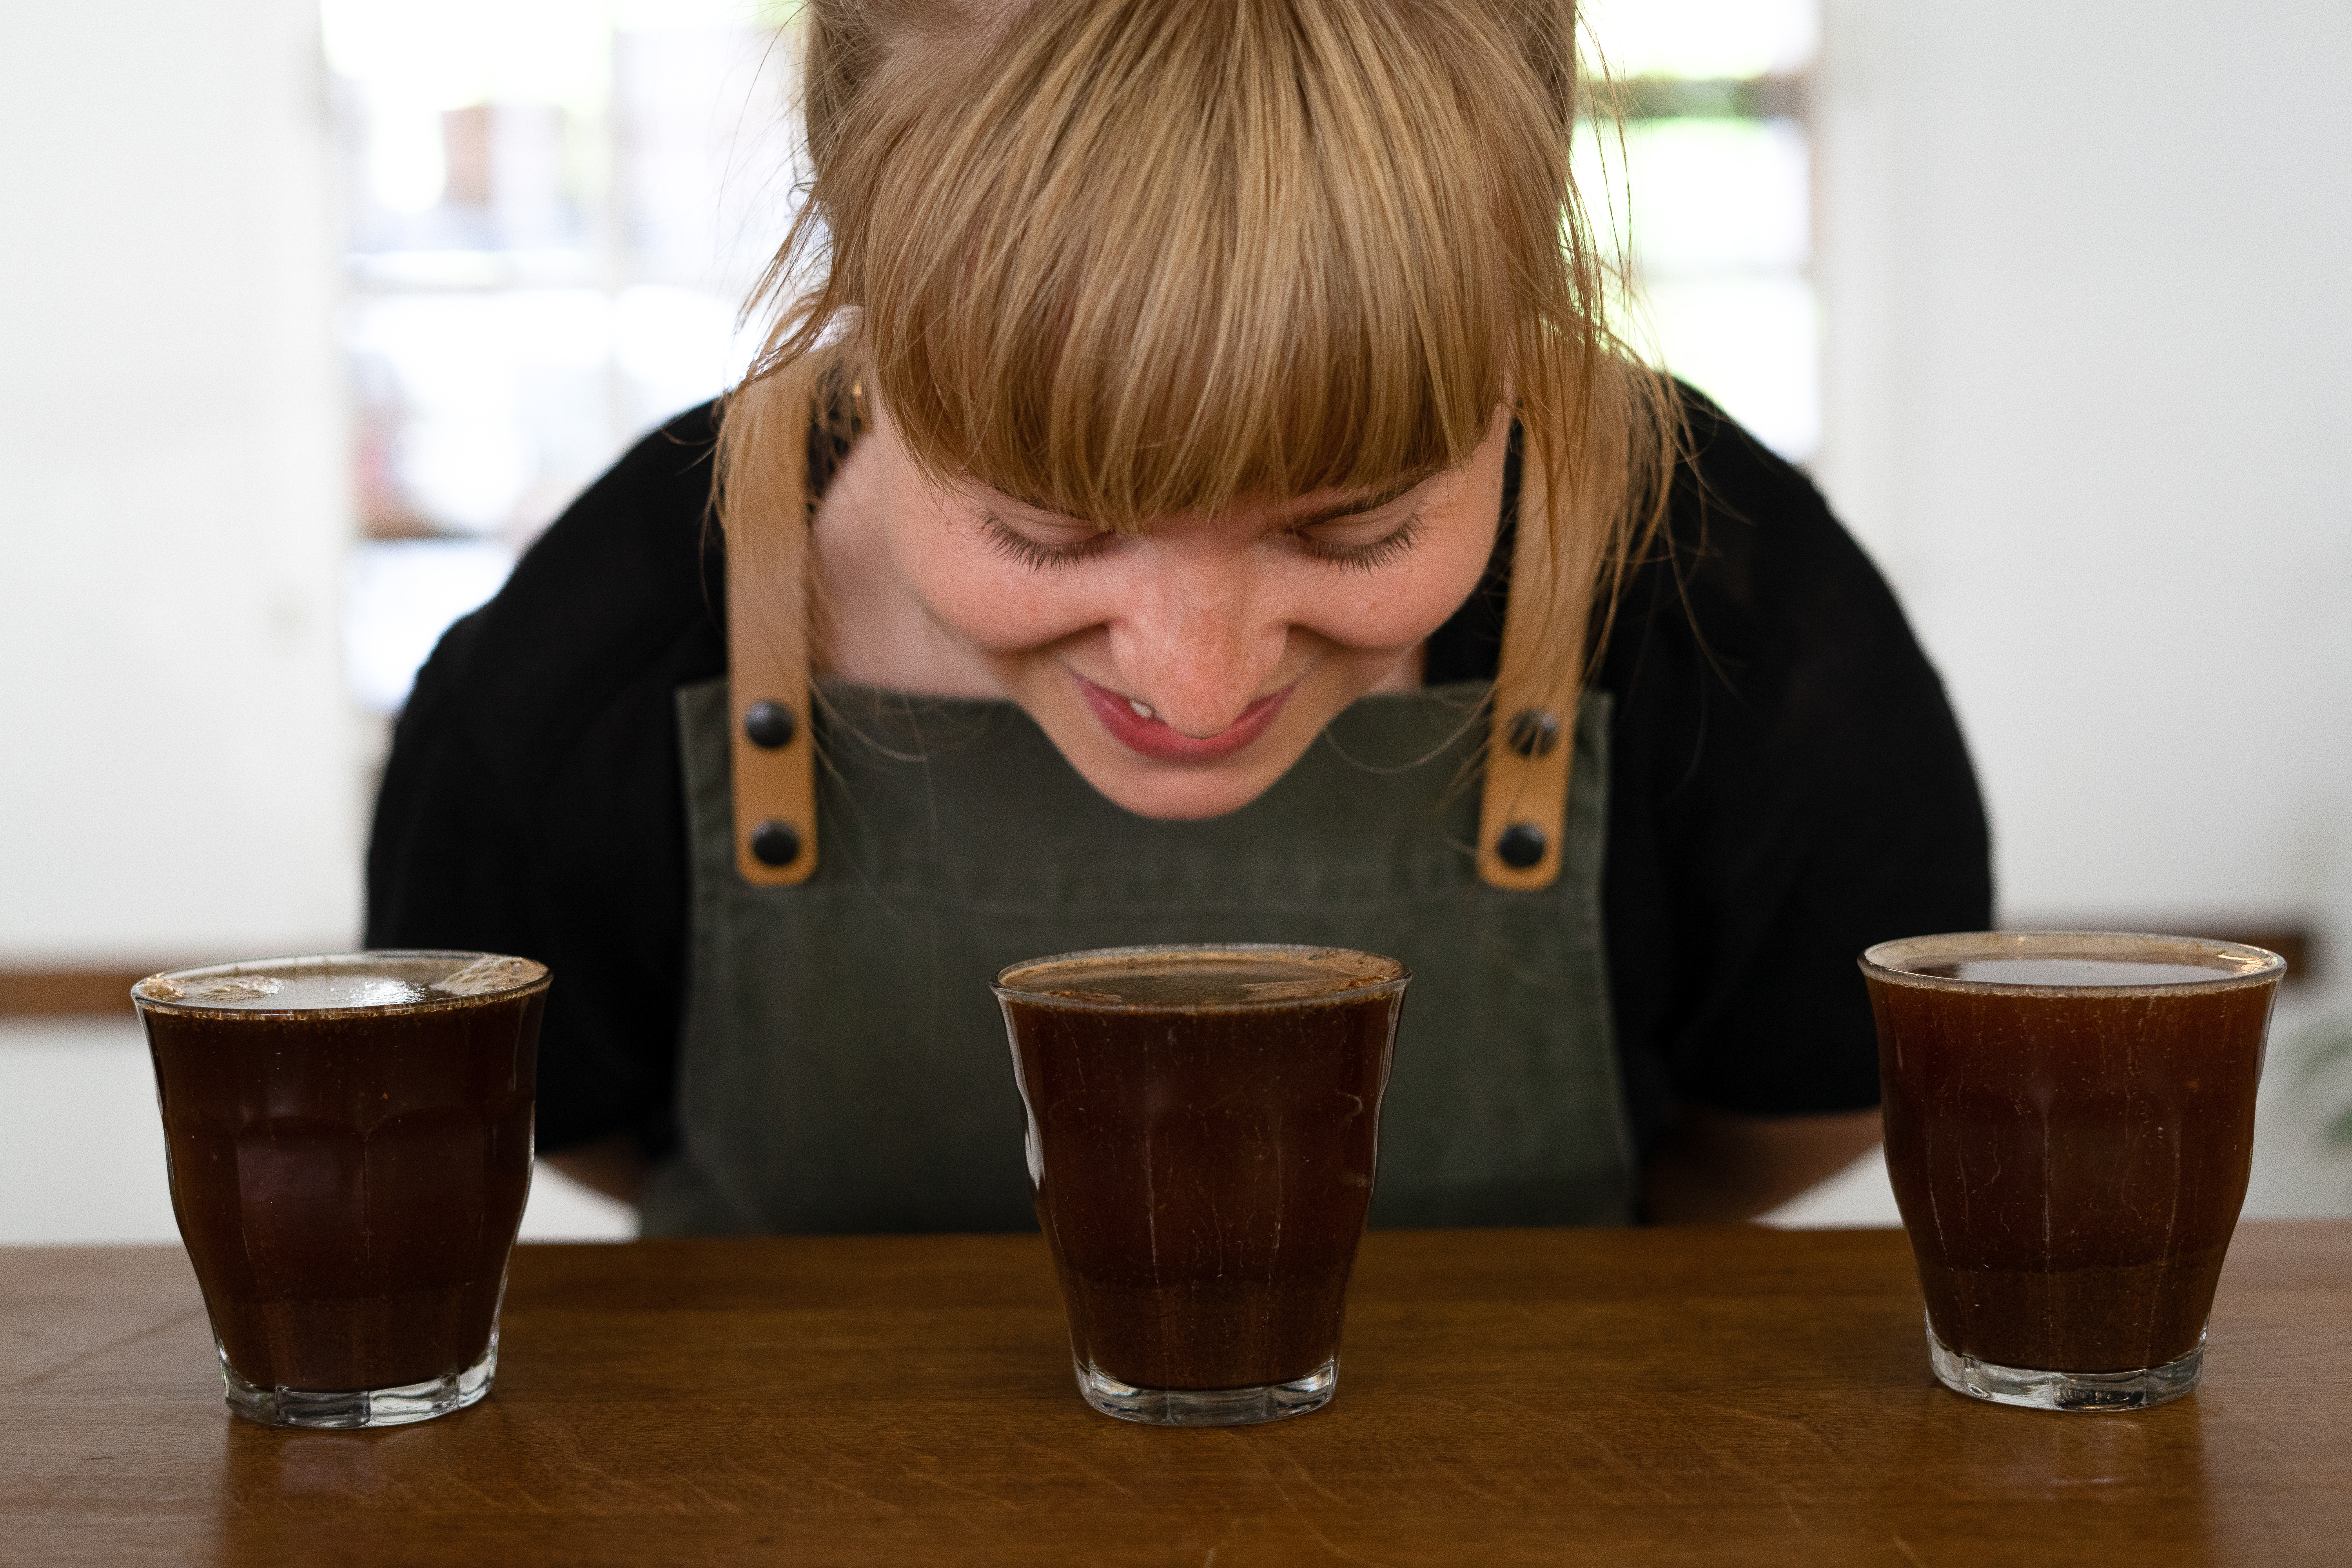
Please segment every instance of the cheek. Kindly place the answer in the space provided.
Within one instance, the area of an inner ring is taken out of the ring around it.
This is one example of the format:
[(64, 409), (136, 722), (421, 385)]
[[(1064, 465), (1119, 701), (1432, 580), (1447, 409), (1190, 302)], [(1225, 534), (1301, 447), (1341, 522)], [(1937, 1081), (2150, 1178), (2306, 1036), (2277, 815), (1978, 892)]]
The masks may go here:
[(1423, 640), (1449, 618), (1477, 582), (1476, 570), (1459, 580), (1450, 572), (1408, 569), (1349, 576), (1336, 584), (1327, 575), (1307, 585), (1295, 623), (1323, 637), (1343, 646), (1384, 649), (1405, 647)]
[(992, 653), (1012, 652), (1057, 642), (1108, 618), (1087, 588), (1084, 573), (1047, 574), (1029, 569), (941, 524), (920, 547), (897, 551), (902, 573), (932, 617), (977, 647)]
[(1330, 640), (1347, 646), (1385, 649), (1410, 647), (1426, 638), (1447, 620), (1476, 587), (1493, 550), (1494, 526), (1465, 517), (1460, 526), (1436, 531), (1409, 562), (1371, 573), (1335, 573), (1325, 567), (1300, 584), (1295, 596), (1297, 624)]

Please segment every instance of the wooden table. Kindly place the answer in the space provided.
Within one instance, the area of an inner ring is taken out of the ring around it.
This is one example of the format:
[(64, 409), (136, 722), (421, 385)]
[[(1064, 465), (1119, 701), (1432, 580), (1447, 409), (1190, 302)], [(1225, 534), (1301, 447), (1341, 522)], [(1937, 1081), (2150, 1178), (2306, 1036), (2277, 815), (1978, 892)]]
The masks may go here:
[(1261, 1428), (1173, 1432), (1097, 1416), (1075, 1394), (1046, 1257), (1035, 1237), (718, 1241), (520, 1248), (513, 1266), (498, 1388), (480, 1407), (442, 1421), (376, 1433), (281, 1433), (231, 1420), (221, 1403), (204, 1314), (183, 1255), (166, 1248), (0, 1251), (0, 1559), (10, 1563), (1481, 1563), (2099, 1564), (2352, 1563), (2352, 1221), (2242, 1226), (2221, 1289), (2202, 1390), (2177, 1405), (2136, 1415), (2055, 1415), (1971, 1403), (1933, 1385), (1925, 1363), (1918, 1297), (1901, 1234), (1717, 1231), (1381, 1233), (1368, 1237), (1353, 1293), (1340, 1394), (1324, 1412)]

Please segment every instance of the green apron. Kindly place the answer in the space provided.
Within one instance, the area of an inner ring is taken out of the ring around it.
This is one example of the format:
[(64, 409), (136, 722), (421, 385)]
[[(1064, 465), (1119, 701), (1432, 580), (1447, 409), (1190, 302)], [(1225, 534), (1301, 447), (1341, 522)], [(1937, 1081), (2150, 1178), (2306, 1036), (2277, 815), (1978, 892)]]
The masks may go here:
[(1414, 1226), (1624, 1224), (1632, 1218), (1635, 1172), (1607, 993), (1600, 891), (1608, 773), (1608, 698), (1588, 693), (1579, 714), (1560, 877), (1541, 892), (1499, 890), (1475, 875), (1477, 788), (1465, 764), (1484, 742), (1481, 684), (1362, 698), (1265, 795), (1229, 817), (1182, 823), (1138, 818), (1099, 796), (1013, 703), (913, 697), (830, 681), (821, 687), (818, 871), (801, 887), (751, 887), (735, 872), (725, 680), (678, 692), (694, 889), (675, 1154), (655, 1171), (640, 1205), (646, 1235), (1012, 1231), (1034, 1226), (1020, 1101), (990, 980), (1013, 961), (1083, 948), (1188, 941), (1328, 943), (1397, 956), (1413, 972), (1382, 1117), (1373, 1224)]

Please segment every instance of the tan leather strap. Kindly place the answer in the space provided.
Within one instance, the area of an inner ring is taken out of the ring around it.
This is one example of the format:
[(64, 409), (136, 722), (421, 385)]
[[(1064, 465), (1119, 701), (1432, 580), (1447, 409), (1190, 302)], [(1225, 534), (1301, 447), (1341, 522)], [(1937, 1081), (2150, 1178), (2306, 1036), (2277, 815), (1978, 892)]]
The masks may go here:
[[(1478, 846), (1478, 874), (1487, 885), (1518, 891), (1550, 887), (1559, 873), (1581, 676), (1581, 651), (1591, 599), (1594, 561), (1561, 561), (1551, 521), (1546, 479), (1531, 439), (1524, 442), (1510, 590), (1486, 755)], [(1579, 651), (1563, 660), (1549, 652), (1560, 647)], [(1569, 531), (1580, 541), (1596, 531), (1578, 526)], [(1556, 623), (1563, 636), (1547, 636)]]
[(737, 867), (746, 882), (768, 886), (799, 884), (814, 874), (818, 859), (809, 659), (812, 621), (807, 451), (812, 418), (829, 415), (819, 404), (833, 363), (829, 356), (814, 355), (732, 394), (728, 413), (728, 468), (721, 501), (726, 540), (732, 782)]

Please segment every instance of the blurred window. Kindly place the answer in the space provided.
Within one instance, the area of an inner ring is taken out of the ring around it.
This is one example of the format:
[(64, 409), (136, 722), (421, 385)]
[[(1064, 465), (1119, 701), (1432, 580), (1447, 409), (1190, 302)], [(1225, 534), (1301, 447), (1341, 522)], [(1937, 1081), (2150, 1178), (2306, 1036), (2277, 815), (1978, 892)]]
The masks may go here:
[(1643, 348), (1715, 399), (1781, 455), (1801, 462), (1811, 455), (1821, 437), (1817, 309), (1809, 272), (1811, 247), (1811, 142), (1804, 117), (1807, 79), (1818, 45), (1818, 0), (1593, 0), (1583, 8), (1610, 74), (1616, 79), (1624, 134), (1597, 121), (1580, 150), (1581, 182), (1595, 226), (1631, 259), (1638, 298), (1633, 316)]
[(323, 33), (338, 120), (347, 220), (342, 340), (354, 388), (356, 481), (364, 531), (347, 577), (346, 666), (354, 697), (384, 713), (404, 701), (415, 668), (446, 625), (495, 592), (521, 549), (634, 439), (662, 420), (718, 393), (749, 358), (735, 326), (738, 305), (782, 235), (793, 169), (772, 16), (749, 0), (322, 0)]

